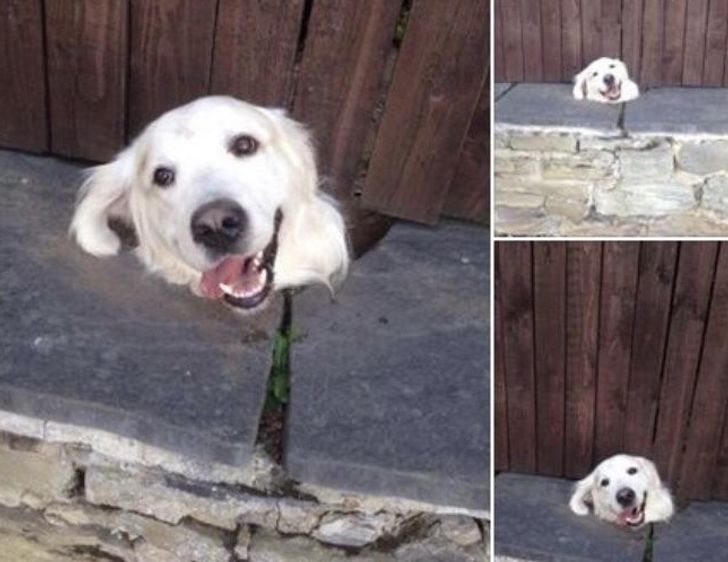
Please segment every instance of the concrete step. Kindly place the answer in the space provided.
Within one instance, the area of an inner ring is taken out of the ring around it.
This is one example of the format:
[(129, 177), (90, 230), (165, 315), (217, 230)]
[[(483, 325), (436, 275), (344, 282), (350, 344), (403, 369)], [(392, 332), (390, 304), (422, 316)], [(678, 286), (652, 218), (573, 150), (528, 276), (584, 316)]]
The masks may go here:
[(728, 559), (728, 503), (722, 502), (693, 502), (686, 508), (678, 512), (669, 525), (657, 528), (653, 551), (653, 562), (720, 562)]
[(435, 230), (398, 223), (379, 246), (352, 266), (351, 275), (333, 304), (326, 290), (306, 290), (294, 300), (294, 329), (304, 336), (292, 349), (292, 392), (285, 453), (285, 469), (296, 479), (306, 484), (386, 496), (398, 496), (440, 505), (487, 511), (489, 503), (489, 377), (488, 320), (489, 256), (488, 231), (481, 227), (449, 223)]
[(132, 254), (101, 260), (85, 254), (66, 236), (80, 175), (78, 167), (56, 160), (0, 151), (0, 318), (0, 410), (52, 421), (100, 429), (205, 460), (243, 466), (251, 459), (270, 366), (271, 335), (277, 326), (281, 311), (276, 306), (254, 321), (244, 320), (224, 307), (191, 295), (187, 288), (174, 287), (143, 272)]

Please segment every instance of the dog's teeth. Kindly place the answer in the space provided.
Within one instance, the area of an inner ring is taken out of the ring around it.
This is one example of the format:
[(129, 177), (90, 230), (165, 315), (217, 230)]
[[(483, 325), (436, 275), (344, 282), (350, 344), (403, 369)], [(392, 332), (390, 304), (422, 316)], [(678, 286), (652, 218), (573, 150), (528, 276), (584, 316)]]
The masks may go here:
[(234, 295), (235, 291), (233, 290), (232, 286), (229, 285), (224, 283), (219, 283), (219, 288), (225, 293), (230, 295)]

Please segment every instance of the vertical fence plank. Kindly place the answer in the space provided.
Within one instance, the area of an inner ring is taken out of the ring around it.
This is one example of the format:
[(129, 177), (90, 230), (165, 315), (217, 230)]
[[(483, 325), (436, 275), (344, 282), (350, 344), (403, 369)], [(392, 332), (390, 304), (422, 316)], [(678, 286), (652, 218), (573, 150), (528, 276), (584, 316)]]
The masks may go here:
[(501, 0), (495, 3), (499, 5), (501, 16), (501, 28), (503, 48), (503, 55), (505, 71), (504, 81), (524, 81), (526, 78), (524, 70), (524, 56), (521, 19), (521, 8), (519, 0)]
[(501, 246), (506, 243), (497, 242), (495, 246), (494, 265), (494, 332), (495, 374), (494, 397), (494, 437), (495, 441), (494, 454), (494, 467), (496, 471), (510, 470), (508, 445), (509, 441), (507, 391), (507, 375), (505, 367), (504, 334), (502, 302), (507, 298), (505, 292), (509, 290), (501, 282), (501, 273), (499, 256), (501, 251)]
[(607, 56), (615, 58), (621, 58), (622, 28), (622, 0), (602, 0), (602, 24), (601, 31), (603, 56)]
[(711, 0), (710, 4), (707, 25), (705, 62), (702, 80), (702, 84), (708, 86), (721, 86), (723, 82), (724, 67), (725, 63), (726, 43), (728, 35), (728, 0)]
[(690, 418), (690, 426), (687, 436), (679, 486), (679, 495), (696, 499), (708, 499), (711, 491), (713, 476), (716, 469), (728, 393), (728, 347), (725, 342), (725, 336), (728, 331), (728, 246), (724, 242), (720, 248), (705, 339)]
[(149, 122), (165, 111), (208, 93), (216, 8), (217, 0), (131, 0), (131, 27), (129, 103), (129, 135), (135, 135)]
[[(521, 0), (521, 16), (522, 39), (524, 54), (524, 74), (528, 81), (539, 82), (543, 80), (542, 26), (540, 6), (540, 0)], [(529, 56), (525, 56), (526, 52)]]
[(526, 242), (504, 242), (499, 244), (497, 256), (500, 287), (508, 287), (500, 295), (502, 330), (503, 363), (507, 381), (506, 385), (508, 409), (508, 445), (510, 470), (532, 472), (536, 469), (536, 405), (533, 346), (534, 317), (533, 312), (532, 261), (532, 245)]
[(543, 29), (542, 35), (543, 45), (543, 54), (542, 58), (543, 66), (543, 77), (546, 81), (557, 82), (562, 80), (561, 21), (561, 4), (560, 0), (542, 0), (541, 5), (541, 18)]
[(46, 150), (48, 144), (43, 52), (43, 24), (41, 0), (5, 0), (0, 5), (0, 74), (3, 78), (3, 84), (0, 88), (0, 145), (38, 152)]
[(582, 47), (583, 51), (582, 58), (585, 65), (594, 60), (605, 55), (602, 44), (602, 28), (601, 24), (602, 10), (602, 1), (597, 2), (581, 2)]
[(687, 6), (685, 38), (685, 49), (683, 75), (682, 83), (686, 85), (700, 85), (702, 81), (706, 50), (708, 0), (690, 0)]
[(566, 302), (566, 244), (557, 242), (541, 242), (533, 245), (534, 291), (534, 356), (537, 396), (537, 450), (538, 470), (540, 474), (559, 476), (563, 473), (565, 364), (564, 351), (566, 344), (564, 313)]
[(599, 313), (601, 260), (602, 248), (599, 243), (572, 243), (567, 248), (567, 276), (566, 335), (567, 339), (566, 360), (566, 393), (565, 448), (569, 453), (565, 460), (565, 475), (571, 477), (581, 477), (591, 469), (593, 460), (593, 438), (594, 428), (597, 360), (597, 340)]
[(569, 80), (582, 69), (583, 65), (582, 46), (582, 32), (581, 27), (580, 4), (579, 0), (562, 0), (561, 9), (561, 13), (562, 21), (561, 25), (562, 31), (562, 76), (564, 80)]
[(489, 205), (490, 181), (489, 177), (490, 157), (490, 89), (487, 80), (482, 89), (477, 107), (472, 119), (456, 168), (455, 174), (450, 186), (443, 210), (444, 214), (474, 221), (485, 222), (489, 219)]
[(272, 105), (283, 107), (287, 105), (293, 85), (293, 69), (304, 4), (304, 0), (270, 0), (263, 2), (256, 0), (219, 0), (212, 68), (211, 93), (231, 95), (259, 105)]
[(454, 172), (454, 168), (487, 73), (488, 19), (488, 3), (481, 0), (459, 0), (455, 2), (431, 2), (416, 0), (413, 4), (407, 30), (396, 66), (383, 117), (372, 156), (363, 193), (363, 202), (366, 207), (408, 219), (432, 223), (436, 220), (442, 208)]
[(594, 457), (597, 462), (621, 451), (623, 444), (622, 440), (624, 416), (627, 408), (627, 393), (637, 285), (637, 275), (639, 259), (639, 242), (620, 242), (604, 244), (602, 287), (601, 291), (596, 411), (596, 422), (594, 440)]
[(683, 72), (683, 58), (685, 47), (685, 20), (687, 5), (687, 0), (665, 0), (664, 48), (663, 56), (662, 83), (667, 84), (681, 84)]
[(711, 289), (715, 273), (715, 267), (718, 245), (712, 242), (683, 243), (681, 248), (674, 293), (661, 390), (652, 457), (657, 464), (661, 475), (669, 482), (677, 479), (687, 423), (703, 341)]
[(643, 0), (623, 0), (623, 16), (622, 20), (623, 24), (622, 37), (622, 57), (632, 75), (639, 78), (642, 70), (641, 62), (642, 46), (643, 8)]
[(664, 29), (663, 25), (664, 17), (664, 0), (644, 0), (644, 11), (642, 33), (642, 51), (640, 83), (646, 86), (659, 84), (662, 76), (662, 64)]
[(128, 20), (128, 5), (126, 0), (84, 0), (73, 2), (58, 0), (46, 0), (47, 53), (51, 127), (51, 148), (54, 153), (94, 160), (107, 160), (124, 145)]
[(670, 242), (643, 242), (640, 249), (639, 277), (636, 301), (627, 407), (624, 424), (624, 452), (639, 454), (651, 451), (652, 439), (659, 395), (659, 386), (668, 327), (672, 292), (677, 256), (677, 244)]
[(502, 7), (506, 0), (493, 3), (494, 12), (493, 16), (495, 19), (494, 36), (494, 63), (495, 67), (493, 70), (496, 83), (507, 81), (507, 73), (505, 61), (504, 32), (504, 27), (502, 15)]
[(722, 438), (717, 462), (716, 473), (714, 480), (712, 494), (712, 498), (721, 501), (728, 501), (728, 415), (725, 415)]
[(387, 56), (391, 48), (400, 6), (398, 2), (339, 2), (335, 0), (320, 0), (313, 4), (294, 105), (293, 115), (313, 127), (323, 172), (332, 178), (334, 194), (345, 200), (350, 199), (372, 114), (378, 99), (380, 83)]

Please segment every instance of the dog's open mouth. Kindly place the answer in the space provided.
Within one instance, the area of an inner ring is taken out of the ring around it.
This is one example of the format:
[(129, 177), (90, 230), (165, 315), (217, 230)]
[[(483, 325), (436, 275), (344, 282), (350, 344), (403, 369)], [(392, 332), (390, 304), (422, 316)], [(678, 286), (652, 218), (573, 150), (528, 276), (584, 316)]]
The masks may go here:
[(605, 98), (611, 101), (616, 101), (620, 99), (621, 95), (621, 83), (615, 82), (604, 91), (599, 91), (600, 94)]
[(274, 266), (278, 245), (278, 233), (283, 214), (278, 210), (275, 216), (275, 224), (273, 236), (267, 246), (262, 250), (253, 255), (231, 255), (226, 257), (213, 268), (203, 273), (200, 285), (201, 290), (204, 296), (214, 299), (223, 299), (226, 303), (238, 308), (247, 309), (253, 309), (262, 304), (270, 293), (273, 285), (274, 275)]
[(639, 505), (626, 509), (619, 514), (618, 518), (620, 524), (635, 527), (641, 526), (644, 522), (645, 515), (644, 510), (646, 502), (646, 494), (644, 501)]

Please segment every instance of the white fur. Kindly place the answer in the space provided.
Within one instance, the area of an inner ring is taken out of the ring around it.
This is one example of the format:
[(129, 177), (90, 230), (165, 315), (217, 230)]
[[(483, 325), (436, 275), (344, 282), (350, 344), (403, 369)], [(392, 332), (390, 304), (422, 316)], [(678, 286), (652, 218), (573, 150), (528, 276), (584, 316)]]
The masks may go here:
[[(278, 236), (279, 246), (274, 269), (275, 289), (320, 282), (332, 288), (346, 275), (349, 259), (344, 221), (334, 201), (320, 191), (314, 155), (309, 136), (302, 126), (289, 118), (282, 110), (257, 107), (230, 97), (214, 96), (202, 98), (168, 112), (149, 125), (134, 142), (111, 162), (93, 169), (81, 188), (70, 232), (84, 250), (96, 256), (114, 255), (120, 250), (120, 241), (108, 225), (109, 217), (116, 216), (134, 226), (139, 243), (136, 253), (146, 267), (172, 283), (188, 285), (197, 293), (202, 273), (215, 265), (204, 250), (192, 238), (190, 223), (192, 213), (203, 204), (219, 197), (234, 199), (248, 214), (249, 228), (246, 237), (246, 255), (262, 250), (273, 237), (275, 210), (282, 209), (283, 219)], [(260, 148), (254, 155), (239, 158), (228, 151), (230, 138), (245, 133), (258, 140)], [(173, 186), (162, 188), (152, 183), (154, 170), (159, 165), (175, 167), (176, 180)]]
[[(585, 99), (605, 103), (621, 103), (639, 98), (639, 86), (629, 78), (627, 67), (621, 60), (603, 57), (592, 62), (582, 71), (574, 77), (573, 97), (579, 100)], [(620, 96), (615, 99), (610, 99), (603, 94), (605, 90), (604, 77), (608, 74), (612, 74), (620, 87)]]
[[(674, 509), (671, 494), (661, 481), (654, 463), (643, 457), (619, 454), (602, 461), (591, 474), (576, 483), (569, 505), (572, 511), (578, 515), (585, 516), (592, 510), (598, 518), (611, 522), (617, 522), (621, 507), (616, 500), (616, 492), (623, 487), (628, 487), (635, 491), (638, 498), (642, 498), (646, 492), (644, 523), (648, 523), (668, 520), (673, 515)], [(637, 472), (633, 474), (628, 473), (629, 468), (636, 468)], [(606, 478), (610, 483), (606, 486), (601, 485)]]

